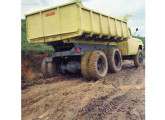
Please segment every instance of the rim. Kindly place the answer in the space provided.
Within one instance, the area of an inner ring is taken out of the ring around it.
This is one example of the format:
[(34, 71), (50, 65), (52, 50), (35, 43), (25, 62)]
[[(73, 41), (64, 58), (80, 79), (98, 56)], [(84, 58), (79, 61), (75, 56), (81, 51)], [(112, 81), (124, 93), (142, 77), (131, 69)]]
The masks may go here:
[(139, 62), (142, 66), (143, 62), (143, 56), (142, 52), (139, 52), (139, 58), (138, 56)]
[(100, 56), (97, 63), (97, 68), (100, 74), (103, 74), (106, 68), (105, 58), (104, 60), (103, 56)]
[(117, 68), (120, 68), (121, 66), (121, 60), (120, 55), (117, 50), (115, 53), (114, 60), (115, 58), (115, 64)]

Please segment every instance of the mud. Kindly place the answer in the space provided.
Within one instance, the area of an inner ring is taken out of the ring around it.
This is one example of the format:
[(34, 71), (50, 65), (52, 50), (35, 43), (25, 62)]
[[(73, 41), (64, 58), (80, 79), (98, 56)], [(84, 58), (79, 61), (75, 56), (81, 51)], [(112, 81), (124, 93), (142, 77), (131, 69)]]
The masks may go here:
[(81, 74), (75, 75), (69, 75), (65, 76), (59, 75), (52, 78), (46, 79), (41, 76), (32, 80), (33, 84), (26, 85), (28, 83), (23, 82), (24, 87), (22, 89), (22, 120), (144, 120), (145, 118), (145, 64), (141, 67), (137, 68), (133, 66), (133, 61), (123, 61), (123, 67), (121, 71), (117, 73), (110, 73), (104, 78), (97, 81), (86, 81), (82, 78)]

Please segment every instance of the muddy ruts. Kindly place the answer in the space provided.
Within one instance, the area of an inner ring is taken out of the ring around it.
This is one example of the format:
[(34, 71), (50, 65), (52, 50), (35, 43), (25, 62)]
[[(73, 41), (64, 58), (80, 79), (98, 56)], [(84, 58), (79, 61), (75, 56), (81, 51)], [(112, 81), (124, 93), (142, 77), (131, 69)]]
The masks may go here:
[(109, 95), (101, 97), (100, 98), (91, 100), (91, 102), (83, 108), (79, 110), (78, 115), (78, 116), (75, 120), (80, 118), (82, 117), (86, 120), (92, 120), (90, 119), (97, 120), (102, 120), (106, 117), (107, 113), (109, 115), (113, 113), (113, 111), (115, 111), (118, 107), (119, 104), (124, 100), (125, 100), (127, 94), (125, 94), (114, 98), (111, 100), (110, 101), (110, 97)]

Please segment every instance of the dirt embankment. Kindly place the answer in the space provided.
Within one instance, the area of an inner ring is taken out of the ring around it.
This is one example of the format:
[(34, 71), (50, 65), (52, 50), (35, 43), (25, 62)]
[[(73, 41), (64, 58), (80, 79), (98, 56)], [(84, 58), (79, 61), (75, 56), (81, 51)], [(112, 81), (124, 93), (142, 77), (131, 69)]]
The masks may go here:
[(41, 64), (44, 57), (44, 55), (40, 54), (32, 54), (28, 55), (22, 54), (21, 69), (21, 74), (22, 82), (21, 80), (22, 84), (22, 89), (26, 88), (28, 86), (34, 85), (38, 79), (43, 78), (43, 76), (40, 70)]
[(122, 70), (118, 73), (113, 73), (109, 74), (103, 79), (98, 80), (97, 82), (91, 81), (85, 81), (81, 75), (74, 75), (62, 76), (60, 75), (56, 77), (45, 79), (40, 76), (34, 80), (36, 84), (26, 87), (22, 90), (22, 120), (144, 120), (145, 118), (145, 65), (139, 68), (135, 68), (132, 61), (124, 61)]

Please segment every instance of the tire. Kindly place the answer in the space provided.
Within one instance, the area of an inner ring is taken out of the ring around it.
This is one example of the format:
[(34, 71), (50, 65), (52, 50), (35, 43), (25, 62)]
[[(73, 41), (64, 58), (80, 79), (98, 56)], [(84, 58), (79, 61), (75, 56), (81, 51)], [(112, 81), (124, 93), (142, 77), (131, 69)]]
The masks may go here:
[(47, 68), (46, 58), (44, 58), (41, 64), (41, 72), (42, 72), (44, 77), (48, 77), (48, 73)]
[(139, 67), (143, 65), (143, 53), (141, 49), (140, 48), (134, 58), (134, 65), (137, 67)]
[(52, 63), (54, 62), (46, 62), (46, 59), (48, 58), (44, 58), (41, 65), (41, 72), (42, 72), (44, 77), (48, 78), (49, 77), (54, 77), (55, 76), (57, 72), (56, 73), (56, 68), (55, 64)]
[(89, 68), (88, 69), (89, 65), (89, 58), (92, 52), (90, 51), (86, 52), (82, 57), (81, 62), (81, 72), (83, 76), (83, 78), (89, 80), (90, 79)]
[(120, 52), (118, 48), (114, 47), (107, 49), (107, 54), (108, 66), (109, 70), (107, 71), (114, 73), (116, 73), (120, 71), (122, 67), (122, 57)]
[(54, 63), (52, 62), (48, 62), (47, 64), (47, 68), (48, 76), (50, 77), (54, 77), (55, 76), (57, 72), (56, 71), (56, 67)]
[(89, 59), (89, 73), (92, 79), (97, 80), (102, 78), (106, 76), (108, 71), (108, 66), (107, 59), (104, 53), (104, 52), (96, 50), (97, 51), (93, 51)]

